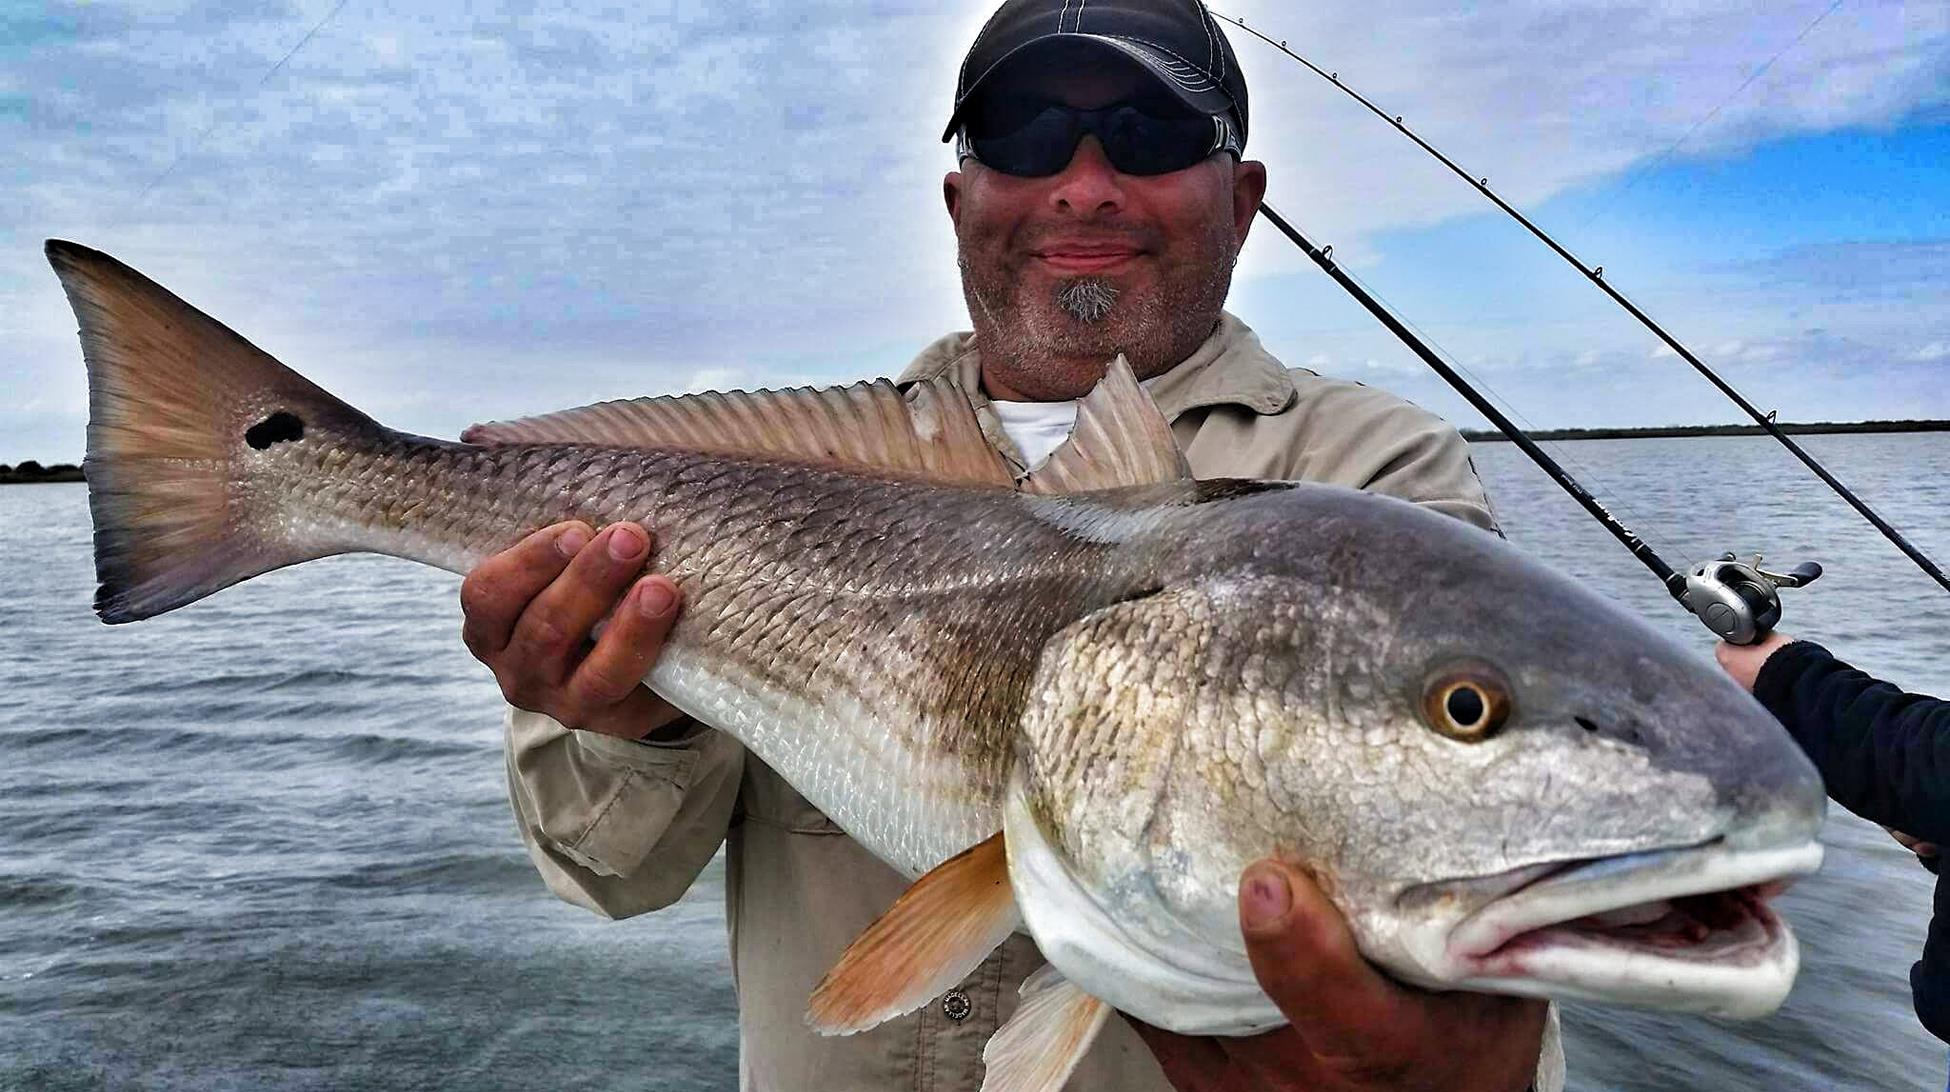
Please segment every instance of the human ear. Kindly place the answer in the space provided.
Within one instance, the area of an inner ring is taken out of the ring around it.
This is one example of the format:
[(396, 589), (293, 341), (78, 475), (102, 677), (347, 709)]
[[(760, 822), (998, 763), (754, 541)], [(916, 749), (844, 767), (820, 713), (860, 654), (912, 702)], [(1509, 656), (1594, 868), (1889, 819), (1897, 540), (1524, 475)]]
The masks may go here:
[(963, 177), (960, 171), (950, 171), (945, 177), (943, 183), (943, 194), (948, 213), (953, 224), (959, 227), (961, 196)]
[(1239, 245), (1243, 246), (1265, 194), (1267, 183), (1267, 172), (1263, 162), (1242, 160), (1234, 167), (1232, 198), (1236, 240)]

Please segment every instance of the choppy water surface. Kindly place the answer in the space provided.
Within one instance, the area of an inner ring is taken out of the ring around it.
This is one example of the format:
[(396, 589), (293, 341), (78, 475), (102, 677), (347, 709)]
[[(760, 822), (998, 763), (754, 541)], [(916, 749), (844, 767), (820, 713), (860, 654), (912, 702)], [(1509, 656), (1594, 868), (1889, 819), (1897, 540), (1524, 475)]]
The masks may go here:
[[(395, 561), (344, 557), (275, 574), (158, 621), (109, 629), (94, 622), (85, 489), (79, 486), (0, 487), (0, 1039), (0, 1089), (732, 1088), (737, 1073), (734, 1019), (716, 868), (671, 911), (614, 926), (552, 899), (529, 868), (505, 805), (495, 687), (459, 646), (454, 578)], [(1943, 1086), (1943, 1050), (1910, 1017), (1905, 974), (1924, 936), (1930, 877), (1876, 829), (1844, 815), (1830, 820), (1828, 866), (1782, 900), (1803, 939), (1804, 970), (1789, 1004), (1771, 1020), (1745, 1025), (1596, 1008), (1566, 1015), (1574, 1089), (1911, 1089)], [(1820, 558), (1830, 575), (1790, 603), (1790, 630), (1820, 637), (1862, 666), (1921, 690), (1950, 695), (1950, 601), (1764, 439), (1579, 442), (1556, 447), (1673, 560), (1762, 545), (1781, 559)], [(1512, 539), (1650, 614), (1705, 652), (1704, 632), (1665, 601), (1658, 585), (1508, 445), (1481, 445), (1476, 458)], [(1938, 557), (1950, 555), (1950, 437), (1812, 437), (1807, 443)]]

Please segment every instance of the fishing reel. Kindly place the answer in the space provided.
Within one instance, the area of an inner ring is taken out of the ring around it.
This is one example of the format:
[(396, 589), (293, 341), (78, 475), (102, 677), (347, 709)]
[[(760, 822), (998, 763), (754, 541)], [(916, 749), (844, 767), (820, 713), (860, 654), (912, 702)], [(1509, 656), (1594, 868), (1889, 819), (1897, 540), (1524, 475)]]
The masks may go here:
[(1822, 567), (1816, 562), (1803, 562), (1784, 574), (1760, 569), (1760, 554), (1743, 563), (1731, 552), (1688, 572), (1684, 578), (1685, 589), (1678, 600), (1716, 634), (1733, 645), (1751, 645), (1763, 640), (1780, 620), (1782, 612), (1778, 589), (1805, 586), (1822, 576)]

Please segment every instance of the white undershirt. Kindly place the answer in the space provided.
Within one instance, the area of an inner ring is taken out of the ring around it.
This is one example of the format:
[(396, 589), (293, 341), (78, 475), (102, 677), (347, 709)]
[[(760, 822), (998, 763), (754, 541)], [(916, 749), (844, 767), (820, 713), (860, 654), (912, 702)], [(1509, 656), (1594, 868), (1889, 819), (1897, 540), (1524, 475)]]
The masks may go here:
[(1064, 442), (1073, 428), (1078, 414), (1079, 400), (1048, 402), (1019, 402), (994, 400), (990, 403), (1008, 437), (1021, 450), (1025, 466), (1033, 470), (1046, 460), (1051, 453)]
[[(1080, 400), (1049, 402), (1025, 402), (993, 400), (989, 403), (996, 413), (1005, 433), (1023, 454), (1025, 466), (1031, 470), (1038, 468), (1068, 437), (1076, 422)], [(1140, 382), (1140, 386), (1149, 392), (1158, 377)]]

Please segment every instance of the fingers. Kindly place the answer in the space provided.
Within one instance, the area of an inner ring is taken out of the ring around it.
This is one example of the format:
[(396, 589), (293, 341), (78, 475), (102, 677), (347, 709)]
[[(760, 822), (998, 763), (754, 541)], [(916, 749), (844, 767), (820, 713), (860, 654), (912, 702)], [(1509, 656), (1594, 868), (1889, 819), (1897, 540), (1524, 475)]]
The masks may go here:
[(1322, 1059), (1362, 1059), (1388, 1056), (1387, 1041), (1402, 1033), (1415, 1034), (1397, 987), (1366, 962), (1343, 915), (1305, 872), (1279, 862), (1262, 861), (1247, 869), (1242, 878), (1240, 896), (1241, 925), (1252, 966), (1259, 983), (1304, 1039), (1311, 1052)]
[(1535, 1070), (1548, 1012), (1545, 1002), (1469, 993), (1427, 993), (1391, 981), (1365, 960), (1344, 917), (1306, 872), (1279, 862), (1262, 860), (1242, 875), (1240, 898), (1242, 931), (1257, 980), (1290, 1021), (1290, 1028), (1260, 1036), (1226, 1040), (1223, 1045), (1235, 1065), (1261, 1079), (1255, 1087), (1279, 1087), (1276, 1077), (1312, 1066), (1330, 1076), (1304, 1087), (1362, 1088), (1440, 1088), (1454, 1092), (1521, 1088)]
[[(634, 738), (674, 721), (676, 712), (639, 683), (659, 654), (679, 610), (678, 588), (667, 576), (638, 579), (652, 547), (650, 536), (637, 524), (619, 522), (595, 534), (587, 524), (573, 521), (540, 531), (477, 567), (463, 583), (464, 638), (474, 655), (493, 670), (506, 699), (517, 707), (547, 714), (568, 726)], [(591, 648), (590, 636), (606, 616), (611, 622)]]
[(463, 640), (476, 658), (488, 663), (506, 648), (518, 622), (531, 601), (559, 576), (594, 533), (588, 525), (577, 521), (558, 524), (529, 535), (516, 545), (484, 561), (469, 573), (461, 586), (461, 603), (464, 615)]
[(1884, 827), (1890, 836), (1901, 845), (1916, 854), (1919, 858), (1926, 857), (1934, 857), (1939, 855), (1940, 847), (1934, 843), (1924, 841), (1892, 828)]
[(1753, 645), (1735, 645), (1722, 640), (1715, 645), (1715, 658), (1724, 671), (1751, 692), (1764, 664), (1774, 653), (1793, 641), (1787, 635), (1775, 632)]
[(1759, 662), (1754, 659), (1755, 651), (1752, 647), (1734, 645), (1722, 640), (1715, 645), (1715, 658), (1720, 667), (1746, 690), (1752, 691), (1759, 669)]
[[(506, 646), (508, 657), (538, 677), (554, 681), (567, 678), (596, 624), (607, 615), (640, 572), (649, 552), (649, 537), (642, 528), (629, 522), (609, 525), (572, 559), (561, 575), (536, 594), (518, 620)], [(564, 534), (564, 545), (576, 538), (572, 531)]]
[(666, 576), (652, 575), (637, 582), (617, 606), (600, 638), (575, 669), (563, 690), (563, 701), (570, 707), (592, 712), (614, 710), (614, 715), (603, 715), (580, 726), (594, 730), (635, 736), (662, 721), (655, 716), (664, 704), (640, 684), (660, 653), (679, 611), (678, 588)]

